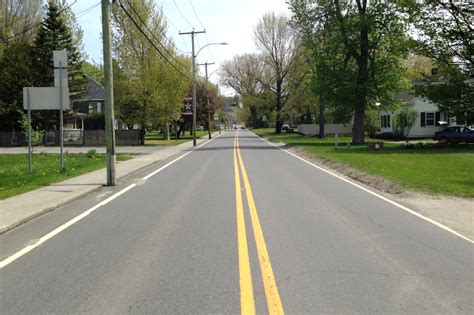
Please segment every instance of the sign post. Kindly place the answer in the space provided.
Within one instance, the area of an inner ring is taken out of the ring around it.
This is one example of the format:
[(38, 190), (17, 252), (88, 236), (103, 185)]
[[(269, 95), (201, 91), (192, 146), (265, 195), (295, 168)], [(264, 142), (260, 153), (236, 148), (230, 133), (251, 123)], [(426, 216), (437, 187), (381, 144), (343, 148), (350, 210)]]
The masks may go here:
[(61, 171), (64, 171), (63, 138), (63, 112), (65, 109), (69, 109), (69, 93), (67, 71), (68, 60), (67, 57), (67, 51), (65, 49), (53, 51), (54, 71), (54, 87), (23, 87), (23, 108), (27, 110), (28, 118), (28, 133), (29, 155), (29, 173), (32, 174), (32, 141), (31, 114), (31, 110), (60, 110), (60, 144), (61, 166)]
[(62, 92), (63, 94), (62, 85), (62, 63), (63, 62), (59, 61), (59, 78), (60, 76), (59, 83), (59, 94), (60, 114), (60, 158), (61, 162), (60, 163), (61, 171), (64, 171), (64, 145), (63, 140), (64, 142), (63, 117), (63, 109)]
[(53, 51), (53, 57), (54, 67), (58, 68), (58, 72), (54, 71), (55, 77), (54, 83), (55, 87), (59, 86), (59, 99), (60, 121), (60, 163), (61, 171), (64, 171), (64, 121), (63, 117), (64, 113), (63, 92), (63, 81), (66, 80), (66, 86), (68, 86), (67, 77), (67, 72), (64, 79), (63, 74), (64, 69), (63, 66), (67, 68), (68, 62), (67, 52), (64, 48), (63, 50), (57, 50)]
[(29, 88), (26, 88), (27, 107), (28, 123), (28, 140), (29, 150), (28, 148), (29, 156), (29, 174), (33, 173), (32, 172), (32, 141), (31, 136), (32, 138), (31, 121), (31, 108), (30, 103)]

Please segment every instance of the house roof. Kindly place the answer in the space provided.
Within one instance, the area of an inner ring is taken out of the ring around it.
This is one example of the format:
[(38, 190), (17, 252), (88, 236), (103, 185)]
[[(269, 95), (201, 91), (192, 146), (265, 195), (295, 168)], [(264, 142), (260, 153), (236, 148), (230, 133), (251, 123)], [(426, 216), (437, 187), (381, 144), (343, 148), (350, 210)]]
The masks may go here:
[(88, 78), (87, 81), (87, 86), (85, 96), (84, 94), (84, 99), (97, 100), (104, 100), (105, 95), (105, 91), (103, 87), (98, 84), (95, 80)]
[(401, 101), (408, 102), (417, 96), (407, 91), (403, 91), (399, 93), (395, 98), (397, 101)]

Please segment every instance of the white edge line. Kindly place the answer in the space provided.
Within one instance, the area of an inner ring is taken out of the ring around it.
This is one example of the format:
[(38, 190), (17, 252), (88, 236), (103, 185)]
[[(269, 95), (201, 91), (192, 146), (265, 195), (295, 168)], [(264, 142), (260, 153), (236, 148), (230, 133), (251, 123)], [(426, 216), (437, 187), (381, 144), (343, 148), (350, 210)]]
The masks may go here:
[(100, 207), (110, 202), (121, 195), (125, 193), (136, 186), (136, 184), (131, 184), (108, 198), (102, 201), (86, 211), (77, 216), (43, 236), (34, 244), (25, 247), (11, 256), (6, 258), (0, 262), (0, 269), (1, 269), (13, 262), (42, 244), (84, 218), (93, 212)]
[[(35, 244), (29, 245), (12, 255), (6, 258), (0, 262), (0, 269), (2, 269), (19, 258), (31, 251), (45, 242), (63, 231), (74, 224), (86, 217), (100, 207), (107, 204), (121, 195), (125, 193), (138, 185), (134, 183), (116, 193), (104, 200), (82, 213), (50, 232), (40, 238)], [(206, 141), (198, 146), (192, 150), (184, 154), (142, 178), (146, 180), (161, 171), (192, 152), (196, 149), (201, 147), (220, 136), (221, 134), (213, 138)]]
[(215, 139), (219, 137), (222, 134), (219, 134), (213, 138), (206, 141), (190, 151), (189, 151), (175, 159), (166, 164), (158, 169), (143, 177), (142, 179), (146, 180), (160, 172), (164, 169), (173, 164), (179, 160), (183, 158), (195, 150), (205, 145)]
[(463, 239), (471, 243), (474, 243), (474, 241), (463, 235), (459, 233), (447, 226), (434, 220), (422, 215), (421, 214), (402, 205), (377, 193), (362, 186), (339, 175), (321, 167), (291, 152), (278, 146), (275, 144), (261, 137), (250, 131), (253, 134), (258, 138), (267, 143), (289, 154), (310, 165), (337, 178), (358, 188), (363, 190), (368, 193), (381, 199), (401, 209), (426, 221), (442, 229)]

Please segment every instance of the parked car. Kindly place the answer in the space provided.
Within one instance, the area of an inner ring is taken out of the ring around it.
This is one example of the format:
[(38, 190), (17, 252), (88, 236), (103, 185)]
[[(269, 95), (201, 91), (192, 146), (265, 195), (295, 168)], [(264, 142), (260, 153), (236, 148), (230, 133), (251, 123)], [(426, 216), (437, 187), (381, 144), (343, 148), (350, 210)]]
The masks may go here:
[(290, 133), (294, 132), (294, 128), (290, 127), (290, 125), (288, 124), (283, 124), (281, 128), (282, 133), (283, 132)]
[(474, 131), (471, 127), (465, 126), (452, 126), (447, 128), (440, 131), (435, 132), (433, 139), (442, 142), (448, 142), (457, 143), (461, 142), (470, 143), (474, 143)]

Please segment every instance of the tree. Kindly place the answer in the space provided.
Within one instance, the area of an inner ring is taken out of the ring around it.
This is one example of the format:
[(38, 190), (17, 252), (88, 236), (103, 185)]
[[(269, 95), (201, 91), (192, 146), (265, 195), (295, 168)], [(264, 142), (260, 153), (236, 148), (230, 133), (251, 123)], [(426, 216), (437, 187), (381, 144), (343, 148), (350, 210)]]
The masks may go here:
[[(132, 2), (123, 0), (120, 5), (113, 8), (112, 24), (114, 28), (112, 44), (116, 67), (120, 69), (120, 84), (127, 90), (126, 94), (120, 92), (115, 89), (121, 96), (116, 99), (122, 113), (127, 113), (135, 118), (128, 123), (140, 123), (142, 131), (142, 144), (146, 129), (168, 121), (174, 117), (176, 113), (180, 111), (188, 86), (187, 77), (190, 77), (191, 65), (188, 58), (179, 57), (175, 51), (173, 43), (165, 38), (166, 24), (162, 11), (155, 9), (153, 0)], [(175, 67), (186, 75), (179, 73), (167, 62), (172, 62)]]
[(403, 106), (400, 110), (394, 117), (394, 123), (393, 121), (394, 129), (394, 133), (397, 137), (402, 138), (407, 138), (408, 135), (416, 120), (418, 116), (418, 112), (406, 106)]
[(417, 52), (435, 60), (439, 68), (439, 74), (430, 78), (431, 82), (427, 85), (417, 87), (415, 91), (438, 104), (440, 110), (456, 117), (459, 123), (471, 124), (474, 120), (474, 112), (473, 108), (474, 98), (472, 84), (474, 49), (474, 33), (472, 21), (474, 10), (472, 5), (469, 1), (437, 0), (430, 0), (415, 4), (414, 24), (418, 33), (417, 44), (415, 48)]
[(82, 65), (82, 71), (85, 76), (94, 80), (100, 84), (100, 85), (104, 85), (104, 79), (103, 66), (94, 62), (84, 61)]
[[(35, 38), (32, 53), (32, 64), (35, 75), (35, 86), (45, 87), (49, 86), (53, 86), (54, 81), (53, 60), (52, 62), (53, 50), (57, 50), (66, 49), (68, 57), (68, 81), (71, 101), (75, 99), (80, 99), (85, 90), (85, 80), (82, 71), (83, 56), (77, 45), (79, 39), (73, 34), (77, 34), (80, 38), (80, 32), (74, 32), (68, 19), (71, 13), (66, 13), (67, 9), (57, 0), (49, 0), (46, 6), (47, 13)], [(34, 120), (42, 124), (43, 129), (48, 129), (58, 125), (59, 121), (57, 111), (34, 111)]]
[[(364, 135), (365, 127), (364, 120), (367, 107), (372, 106), (378, 101), (388, 106), (394, 103), (395, 96), (404, 85), (403, 78), (404, 73), (399, 64), (407, 49), (406, 38), (407, 24), (405, 20), (405, 16), (396, 2), (359, 0), (353, 1), (327, 0), (306, 1), (302, 0), (295, 0), (294, 5), (306, 6), (309, 20), (312, 20), (318, 30), (329, 42), (329, 47), (337, 47), (342, 44), (344, 55), (342, 62), (344, 71), (338, 78), (340, 82), (331, 93), (333, 104), (338, 105), (334, 110), (345, 109), (340, 113), (348, 113), (347, 108), (353, 108), (353, 143), (360, 144), (364, 142)], [(340, 55), (335, 53), (336, 58)]]
[(254, 30), (254, 39), (257, 47), (261, 52), (268, 76), (269, 81), (260, 81), (266, 88), (274, 93), (275, 99), (276, 122), (275, 129), (276, 133), (281, 133), (281, 128), (283, 121), (280, 112), (290, 96), (291, 92), (288, 87), (288, 78), (290, 74), (295, 68), (295, 63), (300, 52), (299, 47), (299, 41), (298, 37), (291, 27), (288, 20), (285, 16), (277, 16), (273, 13), (266, 13), (260, 20)]
[(28, 43), (22, 42), (16, 42), (6, 47), (4, 56), (0, 60), (0, 130), (20, 130), (23, 110), (23, 87), (34, 86), (34, 74), (31, 70), (32, 66), (31, 59), (31, 47)]
[(41, 20), (41, 8), (42, 0), (31, 0), (27, 1), (21, 0), (5, 0), (0, 2), (0, 58), (4, 55), (4, 50), (11, 44), (20, 42), (25, 43), (31, 43), (36, 33)]
[(469, 125), (474, 122), (474, 90), (472, 86), (472, 79), (468, 79), (461, 69), (454, 67), (447, 67), (441, 71), (440, 75), (432, 77), (428, 84), (417, 86), (415, 90), (419, 94), (426, 97), (438, 105), (439, 111), (447, 113), (452, 117), (456, 117), (458, 123)]
[(24, 1), (18, 0), (6, 0), (0, 2), (0, 114), (0, 130), (19, 130), (23, 127), (21, 123), (23, 110), (22, 87), (33, 85), (33, 76), (31, 60), (31, 44), (36, 33), (41, 19), (41, 0)]
[(256, 128), (259, 126), (257, 113), (257, 109), (265, 104), (268, 100), (264, 98), (262, 79), (262, 73), (264, 69), (264, 66), (262, 58), (255, 54), (244, 54), (242, 55), (237, 55), (231, 60), (226, 62), (221, 66), (220, 75), (222, 84), (232, 88), (240, 95), (244, 106), (249, 108), (251, 115), (251, 122), (253, 127)]
[(435, 59), (441, 64), (448, 65), (454, 62), (466, 65), (468, 70), (472, 67), (474, 55), (474, 31), (472, 21), (474, 10), (471, 1), (439, 0), (427, 0), (425, 1), (414, 1), (412, 13), (414, 17), (414, 25), (418, 32), (417, 41), (419, 45), (418, 50), (424, 55)]

